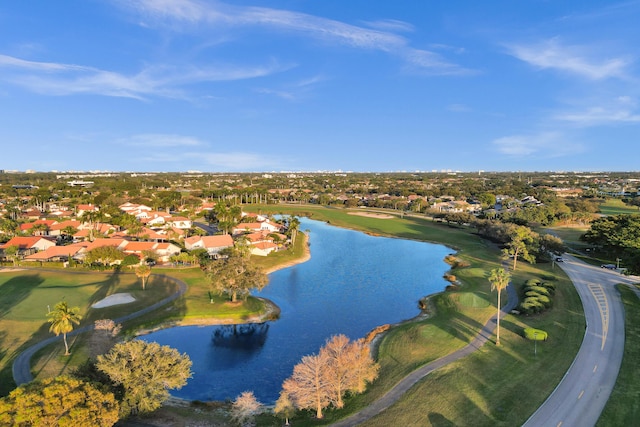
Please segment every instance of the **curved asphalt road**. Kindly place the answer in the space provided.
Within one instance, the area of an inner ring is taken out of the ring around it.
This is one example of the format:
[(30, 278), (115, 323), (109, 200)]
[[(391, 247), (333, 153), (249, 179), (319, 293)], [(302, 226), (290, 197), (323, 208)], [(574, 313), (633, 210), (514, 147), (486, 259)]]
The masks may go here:
[(565, 262), (559, 264), (572, 281), (578, 292), (582, 301), (587, 325), (582, 345), (573, 363), (557, 387), (548, 398), (523, 426), (530, 427), (548, 427), (575, 426), (586, 427), (595, 425), (606, 403), (615, 384), (620, 367), (624, 350), (625, 331), (624, 324), (624, 309), (615, 285), (619, 283), (633, 284), (638, 282), (638, 278), (624, 276), (614, 271), (588, 265), (571, 256), (566, 256)]
[[(14, 361), (12, 368), (12, 372), (14, 380), (18, 386), (33, 380), (30, 367), (30, 360), (37, 351), (54, 342), (62, 339), (62, 335), (49, 338), (39, 342), (21, 353)], [(178, 284), (178, 291), (170, 296), (165, 298), (158, 302), (141, 310), (121, 317), (116, 319), (113, 319), (115, 323), (122, 323), (153, 311), (176, 299), (185, 293), (187, 289), (187, 284), (173, 277), (162, 274), (156, 275), (172, 281)], [(92, 330), (95, 326), (91, 324), (75, 330), (67, 335), (68, 337)]]

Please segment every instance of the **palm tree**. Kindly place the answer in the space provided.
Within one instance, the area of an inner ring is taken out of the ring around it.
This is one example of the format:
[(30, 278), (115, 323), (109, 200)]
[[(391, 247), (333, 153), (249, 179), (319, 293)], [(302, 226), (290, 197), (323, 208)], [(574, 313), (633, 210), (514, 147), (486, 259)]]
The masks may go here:
[(146, 279), (150, 276), (151, 272), (151, 268), (149, 265), (145, 264), (140, 264), (140, 265), (136, 267), (135, 272), (136, 276), (142, 279), (142, 287), (145, 291)]
[(300, 223), (299, 219), (295, 216), (291, 215), (288, 219), (288, 230), (287, 230), (291, 239), (291, 242), (292, 248), (295, 244), (295, 240), (299, 229)]
[(66, 337), (67, 333), (72, 332), (74, 324), (79, 324), (82, 317), (79, 313), (79, 307), (69, 307), (66, 301), (61, 301), (55, 305), (54, 310), (47, 314), (48, 320), (51, 325), (49, 331), (54, 333), (57, 336), (63, 333), (63, 339), (65, 346), (65, 356), (69, 355), (69, 349)]
[(498, 294), (497, 313), (497, 332), (496, 345), (500, 346), (500, 322), (501, 300), (501, 294), (502, 290), (506, 288), (510, 280), (510, 274), (505, 271), (504, 268), (499, 268), (497, 269), (492, 269), (490, 275), (488, 279), (491, 284), (491, 290), (497, 290)]

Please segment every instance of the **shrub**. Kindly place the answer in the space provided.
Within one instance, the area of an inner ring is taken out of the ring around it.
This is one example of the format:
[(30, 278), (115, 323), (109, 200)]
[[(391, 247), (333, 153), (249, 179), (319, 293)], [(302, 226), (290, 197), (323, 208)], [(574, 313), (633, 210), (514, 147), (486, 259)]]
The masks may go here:
[(525, 328), (524, 331), (524, 335), (526, 339), (539, 341), (544, 340), (546, 341), (548, 338), (548, 333), (545, 331), (539, 329), (531, 328)]
[(548, 289), (551, 294), (554, 294), (556, 289), (556, 285), (553, 283), (548, 282), (544, 282), (539, 286), (542, 286), (547, 289)]
[(540, 284), (541, 282), (541, 280), (536, 278), (534, 279), (530, 279), (526, 281), (525, 286), (536, 286)]
[(532, 291), (537, 293), (541, 295), (544, 295), (549, 296), (550, 294), (549, 290), (546, 288), (542, 286), (530, 286), (529, 288), (528, 286), (528, 291)]

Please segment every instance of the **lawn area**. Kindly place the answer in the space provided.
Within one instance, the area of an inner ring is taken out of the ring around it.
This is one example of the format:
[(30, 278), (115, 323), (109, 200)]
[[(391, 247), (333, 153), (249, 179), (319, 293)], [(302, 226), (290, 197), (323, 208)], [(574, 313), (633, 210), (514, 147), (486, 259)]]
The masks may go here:
[(630, 214), (636, 214), (640, 213), (640, 209), (638, 207), (625, 204), (622, 200), (614, 198), (609, 198), (604, 201), (600, 206), (600, 213), (607, 215)]
[[(0, 394), (5, 395), (15, 386), (11, 372), (11, 363), (18, 353), (39, 340), (50, 337), (46, 314), (58, 302), (64, 300), (71, 306), (78, 306), (83, 317), (80, 327), (101, 318), (115, 318), (147, 306), (174, 292), (177, 289), (173, 281), (157, 280), (152, 275), (147, 291), (142, 291), (139, 279), (133, 274), (96, 273), (92, 272), (50, 271), (35, 269), (27, 269), (18, 271), (1, 271), (0, 276), (0, 353)], [(92, 310), (91, 305), (109, 295), (120, 292), (128, 292), (137, 300), (133, 303)]]
[(598, 427), (637, 425), (640, 414), (640, 370), (637, 365), (640, 357), (640, 301), (634, 292), (626, 286), (618, 285), (625, 312), (625, 348), (622, 363), (615, 386), (597, 424)]

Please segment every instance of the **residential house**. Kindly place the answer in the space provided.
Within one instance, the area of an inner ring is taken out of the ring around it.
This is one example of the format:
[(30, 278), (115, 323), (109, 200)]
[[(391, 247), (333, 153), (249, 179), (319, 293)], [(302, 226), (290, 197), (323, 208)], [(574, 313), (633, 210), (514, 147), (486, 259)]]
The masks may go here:
[(18, 246), (18, 255), (23, 256), (30, 255), (39, 251), (43, 251), (56, 245), (54, 241), (41, 236), (29, 236), (25, 237), (21, 236), (15, 236), (3, 245), (0, 245), (0, 249), (3, 250), (11, 246)]
[(193, 236), (185, 239), (185, 247), (188, 251), (201, 248), (206, 249), (210, 256), (214, 256), (224, 249), (231, 247), (233, 247), (233, 240), (231, 235), (225, 235), (203, 236)]
[(146, 242), (128, 242), (123, 248), (123, 252), (126, 254), (132, 254), (138, 256), (142, 261), (145, 251), (154, 251), (158, 256), (158, 261), (163, 263), (168, 262), (171, 256), (180, 253), (181, 249), (180, 247), (174, 244), (170, 243)]
[(50, 226), (49, 234), (53, 236), (58, 236), (64, 234), (64, 229), (68, 227), (75, 228), (73, 229), (79, 230), (81, 225), (82, 225), (80, 221), (74, 220), (64, 220), (66, 221), (57, 222)]
[(39, 252), (34, 253), (25, 257), (25, 261), (67, 261), (71, 258), (75, 257), (78, 253), (80, 251), (85, 248), (85, 245), (81, 243), (78, 243), (65, 246), (53, 246)]
[(266, 241), (258, 242), (250, 246), (252, 255), (265, 256), (274, 251), (278, 250), (278, 245), (271, 241), (272, 242)]
[(236, 226), (232, 228), (232, 234), (236, 235), (244, 233), (249, 233), (261, 231), (275, 232), (279, 232), (283, 231), (283, 225), (275, 223), (268, 221), (245, 223), (240, 223)]
[(189, 218), (178, 216), (172, 216), (166, 219), (166, 223), (169, 227), (174, 228), (185, 230), (189, 229), (193, 226), (193, 222)]
[(35, 221), (27, 223), (20, 224), (20, 232), (28, 232), (33, 235), (42, 236), (51, 235), (50, 231), (52, 226), (58, 222), (54, 220), (39, 219)]
[(81, 204), (76, 207), (76, 217), (80, 217), (84, 214), (88, 212), (97, 212), (99, 211), (99, 207), (95, 205), (91, 204)]

